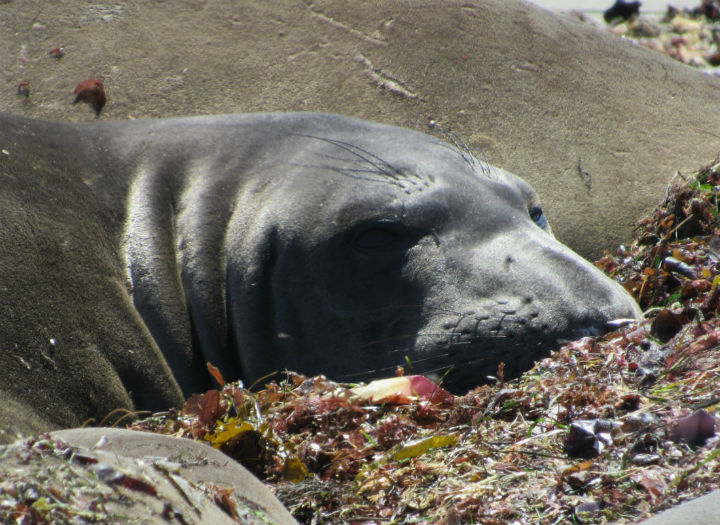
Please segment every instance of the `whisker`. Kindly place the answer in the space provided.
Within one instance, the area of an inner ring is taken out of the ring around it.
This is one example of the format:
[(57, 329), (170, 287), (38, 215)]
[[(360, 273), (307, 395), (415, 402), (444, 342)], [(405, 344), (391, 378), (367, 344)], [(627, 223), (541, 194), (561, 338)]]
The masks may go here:
[[(451, 345), (467, 345), (476, 344), (478, 340), (485, 339), (506, 339), (508, 336), (501, 334), (472, 334), (472, 339), (459, 341), (454, 341), (452, 340), (454, 336), (462, 337), (464, 334), (454, 333), (429, 333), (410, 333), (403, 335), (398, 335), (371, 341), (360, 346), (359, 348), (363, 349), (382, 344), (390, 341), (414, 338), (426, 337), (431, 338), (435, 337), (440, 338), (448, 338), (448, 341), (444, 342), (444, 344)], [(389, 352), (393, 352), (395, 350), (389, 350)]]
[(340, 169), (335, 166), (315, 165), (294, 163), (293, 165), (305, 168), (332, 171), (339, 173), (349, 178), (366, 182), (391, 184), (400, 188), (404, 188), (404, 185), (395, 178), (388, 177), (381, 179), (374, 177), (365, 177), (354, 174), (357, 173), (366, 173), (369, 175), (378, 175), (378, 172), (368, 169), (364, 170), (356, 169), (352, 170), (345, 168)]
[(435, 126), (434, 128), (443, 135), (444, 138), (450, 142), (452, 146), (443, 144), (443, 146), (458, 152), (466, 163), (476, 172), (490, 178), (497, 174), (493, 166), (483, 151), (483, 161), (479, 161), (472, 151), (468, 144), (463, 140), (461, 136), (449, 128), (439, 128)]
[[(374, 378), (394, 376), (398, 366), (405, 366), (408, 358), (412, 373), (425, 375), (438, 373), (443, 374), (454, 369), (460, 370), (480, 365), (485, 365), (492, 360), (496, 360), (496, 356), (478, 355), (471, 359), (457, 361), (458, 355), (452, 349), (460, 346), (477, 344), (480, 339), (489, 338), (507, 338), (503, 335), (476, 335), (471, 339), (460, 341), (453, 341), (449, 340), (442, 342), (449, 351), (422, 356), (405, 357), (413, 350), (409, 348), (398, 348), (386, 351), (386, 354), (403, 354), (403, 358), (398, 358), (394, 364), (365, 370), (360, 372), (335, 376), (336, 381), (366, 381)], [(445, 337), (449, 338), (455, 334), (441, 333), (426, 333), (416, 335)], [(519, 342), (508, 341), (507, 348), (509, 349), (521, 346)], [(441, 363), (450, 358), (455, 360), (451, 363)], [(478, 384), (483, 382), (479, 376)], [(441, 362), (434, 366), (433, 362)]]
[(395, 179), (401, 173), (396, 168), (378, 156), (358, 146), (339, 140), (305, 134), (298, 135), (323, 141), (334, 145), (342, 149), (373, 166), (377, 169), (378, 172)]
[[(425, 176), (421, 173), (413, 171), (404, 172), (379, 156), (357, 145), (334, 139), (306, 134), (298, 134), (296, 135), (322, 141), (333, 145), (357, 158), (354, 162), (362, 161), (372, 167), (372, 169), (361, 170), (357, 168), (338, 168), (335, 166), (326, 166), (325, 169), (329, 169), (340, 173), (350, 177), (352, 173), (370, 173), (383, 176), (389, 182), (393, 182), (400, 187), (406, 187), (398, 183), (402, 182), (406, 185), (419, 186), (425, 186), (433, 178)], [(352, 160), (324, 153), (318, 155), (318, 156), (344, 164)]]
[[(395, 174), (383, 172), (379, 172), (375, 165), (369, 163), (363, 159), (362, 163), (357, 159), (350, 159), (328, 154), (315, 154), (319, 157), (344, 164), (351, 163), (356, 163), (361, 166), (368, 164), (372, 167), (358, 168), (346, 168), (344, 167), (338, 170), (338, 168), (329, 166), (314, 166), (310, 165), (310, 167), (321, 167), (328, 169), (345, 172), (362, 172), (376, 175), (380, 174), (395, 180), (399, 178)], [(301, 163), (297, 165), (303, 166)]]
[[(412, 333), (410, 334), (393, 336), (371, 341), (358, 347), (361, 349), (365, 349), (374, 346), (386, 343), (386, 342), (395, 341), (403, 339), (415, 338), (419, 334)], [(392, 352), (395, 350), (391, 350), (388, 352)]]

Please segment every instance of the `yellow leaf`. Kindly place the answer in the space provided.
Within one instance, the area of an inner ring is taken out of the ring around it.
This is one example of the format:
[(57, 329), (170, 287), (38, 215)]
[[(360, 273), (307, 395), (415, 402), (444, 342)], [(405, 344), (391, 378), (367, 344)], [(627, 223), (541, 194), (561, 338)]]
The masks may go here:
[(34, 509), (41, 512), (46, 512), (52, 509), (53, 507), (52, 503), (45, 497), (41, 497), (35, 501), (31, 506)]
[(673, 249), (672, 256), (677, 259), (683, 262), (687, 263), (689, 261), (688, 260), (680, 250), (676, 248), (677, 249)]
[(249, 423), (245, 422), (239, 418), (231, 418), (226, 422), (219, 425), (214, 433), (206, 435), (205, 439), (211, 442), (212, 445), (216, 448), (220, 448), (221, 446), (242, 433), (253, 430), (255, 428)]
[(432, 436), (408, 442), (399, 446), (393, 451), (391, 451), (393, 459), (397, 461), (405, 459), (419, 456), (431, 449), (440, 447), (457, 445), (458, 439), (456, 435), (452, 434), (444, 435)]
[(300, 459), (295, 456), (291, 456), (286, 459), (283, 468), (283, 478), (288, 481), (295, 482), (299, 482), (306, 478), (308, 474), (308, 470), (304, 463)]

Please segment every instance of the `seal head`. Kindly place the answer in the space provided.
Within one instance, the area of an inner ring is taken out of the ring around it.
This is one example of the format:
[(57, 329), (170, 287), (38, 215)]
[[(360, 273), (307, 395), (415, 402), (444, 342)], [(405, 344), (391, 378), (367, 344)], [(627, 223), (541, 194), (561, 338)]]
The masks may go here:
[(536, 193), (519, 177), (477, 161), (467, 151), (421, 133), (332, 115), (304, 114), (268, 114), (128, 123), (112, 136), (113, 151), (125, 151), (141, 159), (129, 174), (124, 247), (135, 303), (186, 392), (199, 389), (205, 360), (218, 366), (227, 379), (241, 377), (250, 383), (283, 368), (310, 374), (323, 373), (337, 380), (354, 381), (393, 374), (396, 367), (410, 364), (413, 373), (442, 375), (448, 387), (458, 392), (480, 383), (504, 361), (506, 376), (520, 372), (564, 341), (602, 333), (610, 319), (639, 316), (638, 308), (624, 289), (552, 237)]

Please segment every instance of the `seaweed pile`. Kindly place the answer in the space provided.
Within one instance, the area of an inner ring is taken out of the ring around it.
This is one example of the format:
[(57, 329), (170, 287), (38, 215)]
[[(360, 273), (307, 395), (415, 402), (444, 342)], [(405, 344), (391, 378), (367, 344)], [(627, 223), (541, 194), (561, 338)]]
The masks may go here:
[(500, 365), (495, 384), (481, 386), (458, 398), (418, 376), (396, 377), (360, 387), (335, 383), (322, 376), (305, 377), (288, 371), (287, 379), (252, 393), (237, 383), (228, 384), (215, 372), (221, 388), (191, 397), (181, 411), (154, 416), (133, 425), (134, 429), (179, 435), (203, 441), (229, 454), (276, 488), (276, 494), (302, 523), (456, 523), (529, 524), (631, 522), (720, 487), (720, 449), (714, 413), (720, 405), (720, 224), (718, 220), (720, 160), (685, 180), (679, 176), (658, 208), (638, 225), (637, 241), (597, 261), (598, 266), (622, 283), (646, 311), (646, 318), (600, 338), (584, 338), (559, 349), (518, 379), (505, 382)]
[[(665, 54), (692, 67), (700, 68), (713, 73), (720, 64), (720, 3), (716, 0), (705, 0), (693, 9), (680, 10), (669, 6), (664, 16), (658, 19), (644, 15), (616, 18), (610, 21), (610, 30), (616, 34), (634, 41), (641, 45)], [(575, 16), (585, 20), (585, 15), (575, 12)]]

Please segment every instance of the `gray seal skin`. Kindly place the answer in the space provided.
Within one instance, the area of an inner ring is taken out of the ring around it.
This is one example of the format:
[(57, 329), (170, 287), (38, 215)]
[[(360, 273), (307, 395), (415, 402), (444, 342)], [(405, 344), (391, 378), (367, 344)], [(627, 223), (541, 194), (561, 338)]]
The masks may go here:
[(608, 320), (639, 316), (639, 309), (623, 288), (552, 237), (534, 190), (517, 176), (480, 162), (463, 149), (418, 132), (335, 115), (302, 113), (234, 115), (84, 124), (59, 124), (1, 115), (0, 145), (13, 157), (16, 148), (26, 148), (30, 166), (49, 166), (86, 185), (119, 233), (106, 239), (120, 256), (134, 306), (171, 369), (173, 378), (149, 378), (170, 386), (174, 377), (185, 395), (211, 386), (205, 363), (216, 365), (227, 380), (242, 378), (248, 385), (272, 372), (288, 369), (350, 382), (394, 374), (395, 367), (410, 363), (412, 373), (443, 375), (446, 386), (457, 393), (480, 383), (504, 361), (506, 376), (520, 373), (563, 341), (604, 332)]

